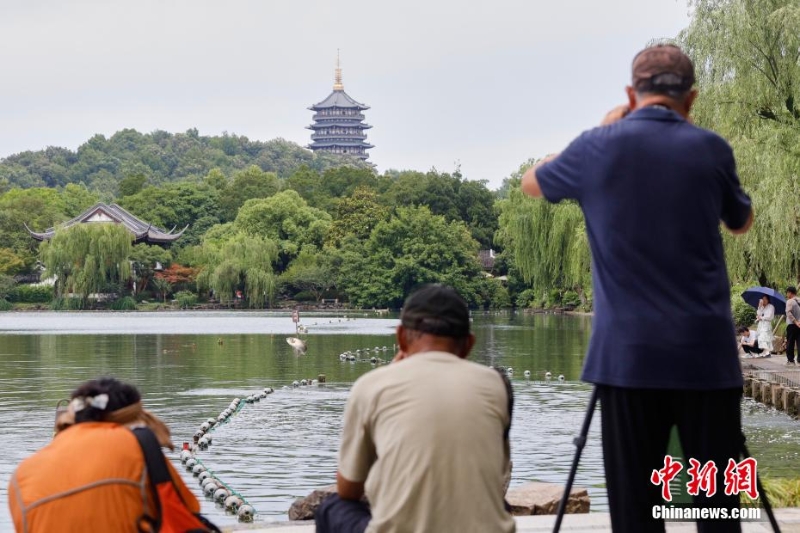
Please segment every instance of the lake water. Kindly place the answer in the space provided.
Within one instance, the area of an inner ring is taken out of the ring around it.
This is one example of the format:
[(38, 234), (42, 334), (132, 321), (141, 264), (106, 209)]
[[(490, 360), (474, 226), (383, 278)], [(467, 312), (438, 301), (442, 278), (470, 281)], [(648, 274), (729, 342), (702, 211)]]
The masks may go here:
[[(263, 401), (247, 406), (214, 432), (212, 447), (198, 454), (204, 463), (256, 508), (258, 521), (284, 521), (292, 500), (334, 480), (341, 417), (348, 390), (355, 379), (372, 368), (370, 362), (341, 362), (337, 354), (352, 350), (388, 346), (377, 357), (390, 360), (397, 317), (379, 318), (370, 313), (330, 315), (305, 313), (301, 320), (308, 328), (308, 353), (297, 356), (285, 340), (296, 332), (289, 313), (257, 312), (57, 313), (0, 313), (0, 432), (5, 453), (0, 456), (0, 532), (12, 529), (7, 507), (7, 483), (16, 464), (51, 440), (55, 403), (82, 381), (107, 374), (135, 383), (143, 393), (145, 405), (169, 424), (176, 444), (190, 439), (202, 422), (226, 408), (234, 397), (242, 398), (269, 386), (276, 390)], [(472, 359), (482, 363), (513, 367), (516, 402), (511, 437), (514, 466), (512, 486), (531, 480), (564, 483), (574, 454), (572, 439), (580, 429), (591, 389), (577, 382), (589, 337), (591, 318), (503, 313), (476, 313), (473, 318), (477, 342)], [(751, 451), (759, 460), (760, 471), (774, 476), (797, 477), (800, 473), (800, 424), (783, 414), (746, 400), (742, 410)], [(575, 483), (589, 488), (593, 511), (606, 509), (598, 417), (596, 415)], [(237, 521), (203, 497), (194, 478), (181, 467), (176, 453), (169, 455), (203, 503), (203, 512), (221, 526)], [(326, 387), (291, 387), (292, 381), (317, 377), (322, 372), (328, 377)], [(565, 382), (543, 380), (545, 371), (565, 376)], [(533, 372), (530, 380), (523, 378), (524, 369)]]

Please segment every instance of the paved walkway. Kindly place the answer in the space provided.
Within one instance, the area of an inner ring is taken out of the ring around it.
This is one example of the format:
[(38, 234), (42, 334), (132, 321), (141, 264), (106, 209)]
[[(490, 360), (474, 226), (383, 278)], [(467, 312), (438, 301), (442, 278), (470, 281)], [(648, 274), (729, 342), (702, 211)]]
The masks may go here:
[[(611, 531), (609, 515), (605, 513), (567, 515), (562, 522), (561, 531), (572, 533), (594, 533)], [(248, 531), (248, 533), (314, 533), (315, 529), (313, 523), (288, 522), (265, 525), (242, 525), (229, 528), (223, 528), (223, 531)], [(516, 517), (517, 533), (542, 533), (552, 531), (555, 519), (554, 514), (545, 516), (534, 516)], [(776, 514), (783, 533), (800, 533), (800, 509), (777, 509)], [(772, 531), (770, 524), (766, 519), (766, 514), (762, 512), (764, 522), (754, 522), (744, 523), (742, 529), (743, 533), (768, 533)], [(667, 532), (693, 532), (697, 529), (693, 523), (673, 523), (667, 525)]]
[(800, 387), (800, 366), (786, 366), (786, 354), (777, 354), (767, 358), (741, 358), (743, 373), (747, 375), (792, 387)]

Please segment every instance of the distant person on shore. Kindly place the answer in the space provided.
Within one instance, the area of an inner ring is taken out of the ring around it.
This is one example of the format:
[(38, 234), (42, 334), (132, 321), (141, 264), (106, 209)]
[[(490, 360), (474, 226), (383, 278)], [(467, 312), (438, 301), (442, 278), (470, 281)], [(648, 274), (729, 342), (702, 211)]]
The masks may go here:
[(794, 366), (797, 364), (795, 360), (795, 347), (800, 357), (800, 304), (797, 299), (797, 290), (793, 285), (786, 289), (786, 335), (786, 346), (787, 366)]
[[(52, 442), (20, 464), (11, 478), (8, 489), (9, 505), (17, 533), (48, 533), (62, 531), (88, 531), (105, 532), (140, 531), (144, 515), (156, 518), (153, 495), (147, 475), (143, 451), (130, 427), (145, 426), (152, 430), (161, 445), (172, 447), (169, 431), (165, 424), (142, 408), (140, 393), (135, 387), (112, 378), (102, 378), (84, 383), (72, 393), (68, 410), (60, 415), (56, 424), (57, 433)], [(168, 470), (183, 502), (192, 513), (199, 513), (199, 503), (167, 460)]]
[(758, 332), (745, 327), (741, 327), (737, 330), (740, 335), (740, 345), (745, 353), (746, 355), (753, 356), (753, 354), (760, 354), (761, 351), (758, 339)]
[[(522, 189), (526, 194), (556, 203), (566, 199), (576, 200), (583, 212), (591, 251), (595, 316), (582, 379), (596, 385), (601, 407), (603, 451), (611, 521), (614, 532), (664, 532), (664, 521), (652, 518), (653, 506), (664, 504), (660, 485), (651, 482), (651, 474), (664, 468), (671, 427), (677, 426), (685, 456), (706, 463), (713, 460), (719, 468), (715, 486), (724, 487), (724, 464), (740, 457), (743, 443), (740, 405), (743, 383), (731, 310), (730, 290), (719, 229), (720, 222), (734, 234), (746, 233), (754, 220), (750, 200), (739, 184), (732, 148), (717, 134), (693, 125), (688, 116), (697, 95), (693, 62), (675, 45), (655, 45), (640, 51), (632, 62), (632, 85), (626, 88), (628, 102), (608, 113), (600, 126), (583, 133), (560, 154), (546, 158), (523, 174)], [(703, 492), (693, 499), (697, 507), (739, 508), (739, 496), (719, 490), (710, 498)], [(738, 520), (700, 521), (699, 531), (740, 531)]]
[[(316, 513), (316, 532), (356, 533), (413, 532), (506, 533), (515, 531), (515, 522), (504, 506), (504, 476), (510, 469), (508, 434), (510, 426), (512, 402), (510, 384), (496, 371), (466, 360), (474, 342), (467, 305), (454, 289), (440, 285), (427, 285), (410, 295), (404, 304), (397, 333), (399, 351), (392, 364), (369, 372), (355, 382), (346, 405), (337, 476), (338, 494), (325, 499)], [(370, 507), (358, 500), (366, 493)]]
[(773, 336), (772, 321), (775, 315), (775, 308), (770, 302), (769, 297), (765, 295), (759, 300), (759, 304), (757, 310), (757, 329), (758, 345), (762, 351), (761, 356), (769, 356), (774, 349), (773, 342)]

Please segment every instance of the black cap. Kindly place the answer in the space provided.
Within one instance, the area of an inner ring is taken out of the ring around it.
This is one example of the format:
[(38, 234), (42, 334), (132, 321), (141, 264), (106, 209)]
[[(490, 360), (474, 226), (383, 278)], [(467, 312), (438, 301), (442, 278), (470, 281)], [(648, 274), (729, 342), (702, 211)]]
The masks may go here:
[(453, 288), (439, 284), (431, 284), (423, 286), (412, 293), (405, 301), (400, 318), (402, 326), (409, 329), (438, 336), (461, 338), (467, 337), (470, 333), (470, 321), (467, 303)]
[(645, 49), (638, 53), (633, 61), (632, 70), (632, 83), (635, 90), (641, 93), (654, 93), (674, 95), (685, 93), (691, 89), (695, 82), (695, 76), (694, 67), (691, 60), (679, 47), (669, 44), (659, 44)]

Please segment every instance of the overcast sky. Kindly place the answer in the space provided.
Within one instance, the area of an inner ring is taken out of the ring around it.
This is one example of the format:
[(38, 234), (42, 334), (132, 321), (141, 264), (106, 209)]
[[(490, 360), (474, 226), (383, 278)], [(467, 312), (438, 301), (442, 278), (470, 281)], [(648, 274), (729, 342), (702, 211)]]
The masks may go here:
[(0, 0), (0, 157), (53, 145), (75, 149), (97, 132), (108, 136), (123, 128), (180, 132), (196, 126), (202, 135), (216, 135), (226, 131), (262, 141), (279, 137), (305, 145), (309, 142), (310, 105), (324, 99), (332, 90), (336, 53), (340, 48), (345, 92), (372, 108), (366, 112), (372, 161), (380, 169), (453, 170), (458, 163), (467, 179), (486, 179), (494, 189), (528, 157), (538, 157), (563, 148), (575, 135), (597, 123), (607, 110), (623, 101), (632, 56), (651, 39), (673, 37), (689, 23), (686, 0), (496, 0), (489, 2), (445, 0), (376, 1), (370, 0), (86, 1)]

